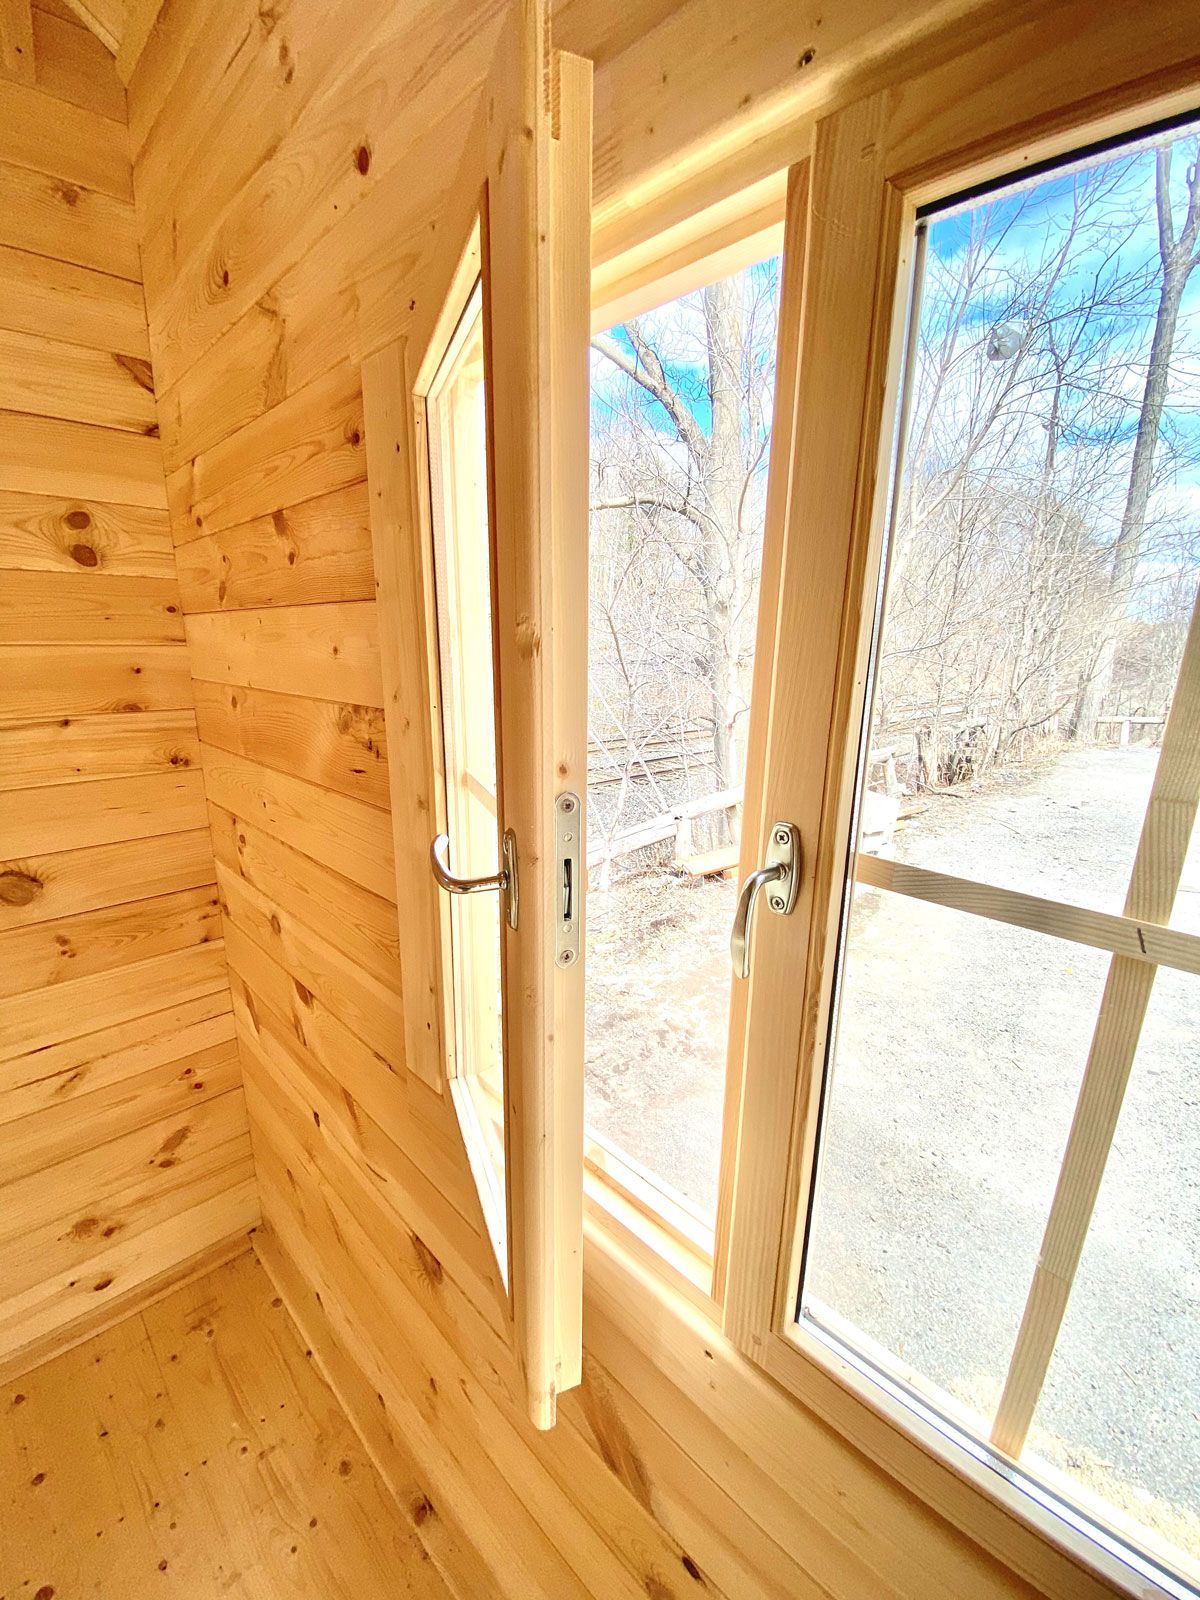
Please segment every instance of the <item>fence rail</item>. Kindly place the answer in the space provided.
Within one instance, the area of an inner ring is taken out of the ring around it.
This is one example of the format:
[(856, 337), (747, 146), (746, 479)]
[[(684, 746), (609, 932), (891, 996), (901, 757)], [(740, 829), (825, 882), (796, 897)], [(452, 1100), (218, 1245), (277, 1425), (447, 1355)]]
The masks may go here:
[(641, 849), (672, 839), (676, 841), (676, 859), (681, 860), (691, 854), (691, 823), (698, 818), (722, 810), (729, 810), (742, 803), (743, 787), (739, 785), (688, 802), (618, 832), (609, 839), (589, 845), (587, 852), (588, 869), (606, 864)]

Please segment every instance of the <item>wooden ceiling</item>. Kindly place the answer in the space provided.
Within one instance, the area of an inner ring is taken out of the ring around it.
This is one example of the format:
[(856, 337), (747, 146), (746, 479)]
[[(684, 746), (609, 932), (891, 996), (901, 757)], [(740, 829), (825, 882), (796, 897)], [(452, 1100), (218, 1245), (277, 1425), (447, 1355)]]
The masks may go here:
[(34, 78), (32, 6), (86, 26), (115, 57), (118, 75), (127, 84), (159, 12), (163, 0), (0, 0), (0, 75), (32, 82)]

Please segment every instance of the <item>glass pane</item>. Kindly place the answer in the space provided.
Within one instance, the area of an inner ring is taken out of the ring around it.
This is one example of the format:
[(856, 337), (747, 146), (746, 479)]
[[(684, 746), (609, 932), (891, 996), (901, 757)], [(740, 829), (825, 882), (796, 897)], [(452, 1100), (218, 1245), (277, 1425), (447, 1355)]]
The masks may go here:
[(854, 893), (841, 980), (835, 1066), (829, 1083), (805, 1277), (803, 1312), (851, 1341), (898, 1377), (987, 1423), (995, 1411), (1037, 1256), (1087, 1055), (1108, 963), (1103, 953), (882, 891), (859, 889)]
[[(1174, 260), (1200, 153), (1195, 127), (954, 206), (926, 223), (903, 462), (898, 476), (860, 784), (856, 872), (888, 880), (870, 854), (1075, 905), (1120, 912), (1125, 900), (1200, 579), (1200, 458), (1195, 359), (1200, 340), (1200, 261)], [(799, 1311), (987, 1440), (1033, 1279), (1109, 965), (1104, 953), (877, 890), (848, 897)], [(1161, 970), (1081, 1270), (1022, 1462), (1098, 1520), (1182, 1569), (1200, 1548), (1196, 1105), (1191, 1080), (1200, 978)], [(1194, 838), (1172, 917), (1176, 927), (1200, 933), (1200, 848)]]
[(773, 392), (779, 276), (776, 257), (600, 335), (592, 375), (589, 681), (587, 1044), (587, 1122), (712, 1225), (716, 1210), (730, 994), (729, 933), (733, 918)]
[[(444, 755), (446, 821), (452, 870), (461, 877), (494, 873), (499, 859), (495, 714), (492, 638), (492, 573), (487, 496), (487, 425), (481, 297), (477, 291), (459, 326), (427, 399)], [(455, 1097), (502, 1269), (506, 1267), (501, 1019), (500, 902), (498, 894), (447, 896), (451, 951), (453, 1063)]]
[[(1149, 148), (1048, 177), (928, 222), (905, 476), (899, 487), (870, 739), (867, 824), (886, 836), (897, 819), (896, 855), (907, 862), (1108, 911), (1121, 910), (1200, 571), (1194, 357), (1200, 333), (1200, 301), (1194, 291), (1182, 299), (1171, 342), (1155, 358), (1169, 380), (1165, 408), (1155, 417), (1149, 352), (1166, 303), (1155, 208), (1156, 152)], [(1181, 138), (1167, 180), (1181, 216), (1196, 136)], [(1136, 445), (1149, 426), (1152, 451)]]
[(1200, 1038), (1200, 977), (1160, 968), (1088, 1238), (1023, 1459), (1039, 1458), (1068, 1476), (1089, 1500), (1094, 1497), (1174, 1548), (1173, 1565), (1189, 1568), (1193, 1583), (1200, 1580), (1200, 1093), (1196, 1073), (1197, 1042)]

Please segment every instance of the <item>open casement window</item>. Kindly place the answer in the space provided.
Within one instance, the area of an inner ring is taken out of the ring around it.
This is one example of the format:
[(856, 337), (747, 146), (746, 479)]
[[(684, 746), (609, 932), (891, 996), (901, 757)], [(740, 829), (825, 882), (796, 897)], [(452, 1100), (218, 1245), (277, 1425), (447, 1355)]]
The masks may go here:
[[(565, 570), (585, 539), (591, 131), (591, 63), (547, 51), (540, 7), (528, 3), (508, 9), (494, 60), (438, 230), (437, 249), (413, 302), (410, 336), (364, 362), (364, 396), (381, 596), (395, 592), (402, 603), (382, 621), (385, 668), (396, 726), (393, 790), (409, 1068), (449, 1095), (478, 1198), (482, 1232), (491, 1242), (533, 1423), (551, 1427), (557, 1394), (580, 1380), (582, 1280), (582, 1049), (570, 1021), (578, 1012), (580, 907), (570, 913), (582, 823), (577, 772), (582, 738), (561, 708), (582, 644), (576, 620), (558, 614)], [(426, 639), (427, 681), (409, 683), (389, 631), (409, 627)], [(433, 813), (401, 769), (406, 758), (419, 770), (432, 760)], [(427, 753), (410, 736), (410, 724), (428, 704)], [(396, 537), (412, 520), (414, 551)]]
[(588, 945), (585, 977), (586, 1195), (589, 1213), (689, 1297), (709, 1307), (729, 1196), (726, 1140), (727, 1054), (741, 996), (730, 975), (729, 932), (735, 909), (749, 740), (775, 366), (785, 185), (778, 176), (611, 263), (594, 277), (588, 612)]
[[(865, 1452), (1047, 1594), (1185, 1595), (1200, 1580), (1200, 1501), (1196, 1493), (1194, 1221), (1185, 1215), (1200, 1159), (1192, 1101), (1200, 971), (1191, 846), (1200, 791), (1200, 538), (1167, 498), (1147, 505), (1139, 414), (1162, 436), (1157, 480), (1173, 447), (1148, 375), (1172, 292), (1180, 349), (1200, 331), (1196, 296), (1179, 291), (1178, 273), (1198, 269), (1200, 142), (1176, 104), (1113, 103), (1101, 128), (1059, 108), (1052, 62), (1010, 100), (956, 81), (954, 64), (818, 122), (810, 159), (791, 170), (781, 323), (798, 357), (778, 386), (764, 572), (775, 562), (779, 604), (760, 637), (762, 765), (752, 820), (762, 873), (747, 962), (743, 1095), (723, 1323), (733, 1341)], [(1174, 465), (1194, 496), (1194, 455)], [(1030, 143), (1036, 113), (1056, 131)]]

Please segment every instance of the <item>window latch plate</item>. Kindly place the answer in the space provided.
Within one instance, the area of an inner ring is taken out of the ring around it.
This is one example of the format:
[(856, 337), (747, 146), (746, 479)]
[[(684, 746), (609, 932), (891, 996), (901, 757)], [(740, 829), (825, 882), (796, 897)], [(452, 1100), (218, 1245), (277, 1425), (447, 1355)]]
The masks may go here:
[(573, 792), (564, 792), (557, 796), (555, 803), (556, 870), (557, 880), (555, 930), (555, 958), (557, 966), (565, 968), (576, 964), (579, 960), (584, 861), (582, 847), (582, 807), (578, 795)]

